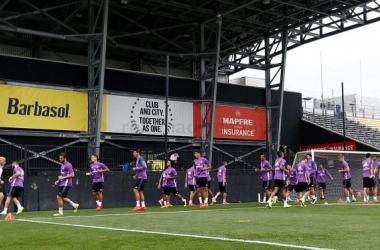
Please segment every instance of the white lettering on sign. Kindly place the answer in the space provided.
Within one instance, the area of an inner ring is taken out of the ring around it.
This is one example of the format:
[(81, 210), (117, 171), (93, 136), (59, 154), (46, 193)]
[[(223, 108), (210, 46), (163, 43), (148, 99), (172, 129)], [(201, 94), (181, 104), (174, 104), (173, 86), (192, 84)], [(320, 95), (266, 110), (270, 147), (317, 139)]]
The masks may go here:
[(248, 119), (229, 118), (223, 118), (223, 124), (241, 125), (247, 125), (251, 126), (253, 125), (253, 121)]

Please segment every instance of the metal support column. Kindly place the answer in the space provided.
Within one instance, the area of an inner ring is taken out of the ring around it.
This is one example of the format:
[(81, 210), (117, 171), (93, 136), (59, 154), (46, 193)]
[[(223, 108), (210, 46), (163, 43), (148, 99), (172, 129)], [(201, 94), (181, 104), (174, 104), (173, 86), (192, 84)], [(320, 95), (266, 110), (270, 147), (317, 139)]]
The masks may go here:
[[(201, 151), (202, 155), (206, 154), (206, 156), (211, 164), (212, 160), (212, 156), (214, 137), (214, 126), (215, 114), (217, 91), (219, 61), (220, 59), (220, 42), (221, 32), (222, 18), (219, 13), (216, 17), (216, 25), (215, 50), (215, 57), (213, 61), (213, 70), (212, 74), (206, 76), (205, 67), (205, 60), (203, 56), (201, 56), (200, 67), (200, 93), (202, 104), (202, 142)], [(204, 52), (205, 47), (204, 42), (204, 25), (201, 25), (200, 29), (200, 49), (201, 53)], [(210, 84), (206, 89), (206, 80), (210, 80)], [(211, 95), (208, 94), (211, 88)]]
[[(274, 56), (271, 53), (272, 46), (270, 42), (270, 38), (268, 37), (265, 38), (265, 65), (266, 69), (265, 72), (266, 100), (267, 122), (267, 152), (268, 158), (272, 163), (276, 156), (276, 152), (280, 149), (281, 143), (281, 130), (282, 122), (283, 100), (284, 89), (285, 73), (287, 51), (288, 35), (288, 31), (284, 31), (281, 35), (282, 50), (281, 57), (281, 62), (276, 64), (272, 62)], [(276, 70), (272, 78), (271, 70)]]
[[(103, 11), (102, 28), (100, 35), (90, 35), (89, 39), (88, 56), (88, 76), (89, 98), (89, 133), (90, 137), (89, 144), (89, 155), (94, 154), (99, 155), (100, 149), (101, 137), (102, 111), (103, 103), (104, 81), (105, 70), (106, 54), (107, 30), (108, 28), (108, 14), (109, 0), (103, 0), (98, 12), (97, 21), (101, 11)], [(94, 34), (98, 23), (94, 23), (94, 15), (92, 1), (89, 1), (89, 15), (88, 19), (89, 23), (89, 34)]]

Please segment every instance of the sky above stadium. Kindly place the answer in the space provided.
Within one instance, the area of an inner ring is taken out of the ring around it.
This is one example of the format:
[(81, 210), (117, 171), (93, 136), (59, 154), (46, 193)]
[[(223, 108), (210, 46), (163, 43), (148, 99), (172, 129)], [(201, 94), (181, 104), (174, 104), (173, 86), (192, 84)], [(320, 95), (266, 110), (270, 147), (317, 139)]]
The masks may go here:
[[(322, 91), (321, 82), (321, 62), (320, 57), (322, 57), (322, 74), (324, 98), (335, 96), (341, 96), (341, 82), (345, 83), (345, 94), (358, 94), (360, 97), (362, 87), (363, 96), (376, 97), (380, 97), (380, 22), (365, 26), (301, 46), (288, 52), (285, 83), (285, 90), (299, 92), (301, 92), (303, 97), (310, 97), (321, 98)], [(248, 69), (231, 76), (230, 79), (246, 76), (265, 78), (263, 72)], [(361, 63), (361, 73), (362, 77), (360, 77), (360, 61)]]

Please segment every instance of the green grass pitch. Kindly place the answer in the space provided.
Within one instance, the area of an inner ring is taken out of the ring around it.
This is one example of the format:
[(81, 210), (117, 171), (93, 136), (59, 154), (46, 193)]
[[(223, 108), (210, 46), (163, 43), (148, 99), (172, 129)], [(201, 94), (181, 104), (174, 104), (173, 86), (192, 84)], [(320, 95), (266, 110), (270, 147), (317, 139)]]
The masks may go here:
[(365, 206), (360, 202), (348, 204), (337, 204), (335, 199), (328, 206), (319, 201), (314, 205), (307, 203), (307, 208), (301, 208), (299, 204), (291, 203), (292, 207), (287, 209), (282, 208), (282, 203), (277, 203), (271, 210), (258, 203), (230, 204), (226, 205), (216, 204), (200, 210), (197, 206), (191, 207), (174, 206), (163, 210), (157, 206), (150, 206), (146, 212), (131, 212), (131, 208), (105, 209), (100, 211), (79, 209), (78, 213), (74, 214), (72, 210), (66, 209), (63, 217), (53, 218), (52, 215), (57, 211), (31, 212), (25, 212), (20, 215), (15, 215), (16, 220), (10, 221), (5, 221), (3, 216), (0, 220), (2, 231), (1, 244), (8, 249), (186, 249), (326, 249), (373, 249), (378, 248), (377, 241), (378, 217), (379, 205), (370, 204)]

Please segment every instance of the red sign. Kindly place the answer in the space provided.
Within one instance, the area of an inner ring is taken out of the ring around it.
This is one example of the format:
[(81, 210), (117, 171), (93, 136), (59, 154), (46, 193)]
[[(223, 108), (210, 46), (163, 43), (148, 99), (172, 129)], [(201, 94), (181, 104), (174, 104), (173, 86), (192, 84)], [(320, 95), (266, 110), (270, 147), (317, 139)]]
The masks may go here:
[[(266, 114), (265, 110), (224, 106), (217, 105), (215, 112), (214, 138), (227, 139), (254, 140), (266, 140)], [(201, 137), (201, 104), (194, 104), (193, 115), (194, 113), (194, 137)], [(206, 118), (209, 122), (210, 117)]]
[[(302, 146), (301, 149), (302, 151), (317, 150), (329, 150), (344, 151), (344, 143), (342, 142), (338, 143), (334, 143), (322, 144), (314, 145)], [(346, 142), (346, 151), (356, 151), (356, 142)]]

